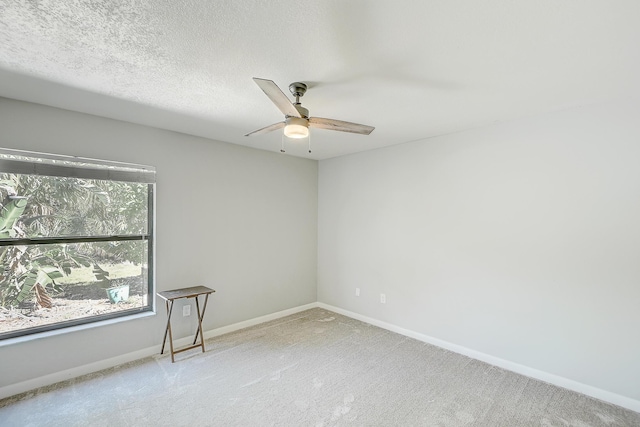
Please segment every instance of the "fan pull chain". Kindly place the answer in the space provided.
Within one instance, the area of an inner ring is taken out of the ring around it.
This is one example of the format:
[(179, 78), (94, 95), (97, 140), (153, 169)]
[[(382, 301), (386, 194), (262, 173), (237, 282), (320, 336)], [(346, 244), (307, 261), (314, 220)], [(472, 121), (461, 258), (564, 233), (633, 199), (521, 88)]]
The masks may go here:
[(281, 142), (281, 148), (280, 152), (283, 153), (285, 153), (284, 144), (285, 137), (283, 132)]
[(309, 153), (313, 152), (311, 150), (311, 132), (309, 132), (308, 135), (308, 151)]

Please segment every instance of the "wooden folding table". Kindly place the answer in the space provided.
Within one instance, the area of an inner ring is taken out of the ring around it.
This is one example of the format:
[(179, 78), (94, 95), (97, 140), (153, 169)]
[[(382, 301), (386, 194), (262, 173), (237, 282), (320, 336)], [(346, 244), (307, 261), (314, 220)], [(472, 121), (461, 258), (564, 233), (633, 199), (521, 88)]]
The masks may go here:
[[(161, 353), (163, 355), (168, 333), (169, 337), (172, 363), (176, 361), (174, 358), (175, 354), (195, 348), (201, 347), (203, 352), (205, 352), (205, 348), (203, 335), (202, 324), (206, 309), (209, 295), (216, 291), (204, 286), (196, 286), (187, 288), (164, 291), (156, 294), (161, 298), (164, 299), (168, 316)], [(198, 326), (194, 339), (193, 344), (187, 347), (178, 350), (174, 350), (171, 327), (171, 317), (174, 301), (182, 298), (194, 298), (196, 303)], [(199, 300), (199, 295), (205, 295), (202, 311), (200, 311)], [(200, 343), (196, 344), (198, 338), (200, 334)]]

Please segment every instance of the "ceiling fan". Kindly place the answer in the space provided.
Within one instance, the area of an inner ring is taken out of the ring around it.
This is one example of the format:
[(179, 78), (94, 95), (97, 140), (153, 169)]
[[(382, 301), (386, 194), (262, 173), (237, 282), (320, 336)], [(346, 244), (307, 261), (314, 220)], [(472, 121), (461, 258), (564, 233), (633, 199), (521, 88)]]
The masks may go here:
[(300, 102), (300, 98), (307, 92), (307, 85), (301, 82), (294, 82), (289, 85), (289, 90), (295, 98), (295, 103), (292, 103), (277, 85), (273, 81), (259, 78), (252, 78), (256, 83), (276, 106), (285, 116), (285, 120), (265, 127), (246, 134), (245, 136), (249, 136), (258, 135), (284, 128), (284, 135), (290, 138), (306, 138), (309, 134), (309, 127), (361, 134), (366, 135), (370, 134), (375, 128), (370, 126), (343, 121), (332, 119), (313, 117), (309, 117), (309, 110), (303, 107)]

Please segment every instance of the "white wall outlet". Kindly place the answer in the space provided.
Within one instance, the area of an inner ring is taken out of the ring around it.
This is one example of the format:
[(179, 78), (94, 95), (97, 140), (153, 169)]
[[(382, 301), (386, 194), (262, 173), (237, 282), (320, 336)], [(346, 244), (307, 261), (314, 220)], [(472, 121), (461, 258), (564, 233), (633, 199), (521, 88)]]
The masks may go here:
[(386, 294), (381, 293), (380, 296), (380, 301), (382, 304), (386, 304)]
[(183, 317), (185, 317), (190, 316), (191, 312), (191, 307), (190, 305), (187, 305), (183, 306)]
[(360, 288), (355, 288), (355, 296), (359, 297), (360, 295)]

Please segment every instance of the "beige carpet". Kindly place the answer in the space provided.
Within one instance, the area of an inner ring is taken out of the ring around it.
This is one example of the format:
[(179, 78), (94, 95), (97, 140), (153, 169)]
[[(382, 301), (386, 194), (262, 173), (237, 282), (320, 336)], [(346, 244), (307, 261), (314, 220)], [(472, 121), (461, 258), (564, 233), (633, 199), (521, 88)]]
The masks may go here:
[(209, 340), (204, 354), (195, 350), (178, 355), (174, 365), (166, 355), (150, 358), (0, 401), (0, 425), (6, 426), (409, 426), (640, 426), (640, 414), (535, 380), (321, 309), (314, 309)]

